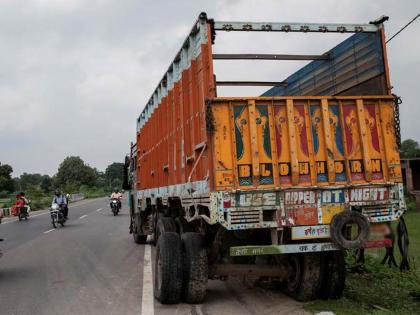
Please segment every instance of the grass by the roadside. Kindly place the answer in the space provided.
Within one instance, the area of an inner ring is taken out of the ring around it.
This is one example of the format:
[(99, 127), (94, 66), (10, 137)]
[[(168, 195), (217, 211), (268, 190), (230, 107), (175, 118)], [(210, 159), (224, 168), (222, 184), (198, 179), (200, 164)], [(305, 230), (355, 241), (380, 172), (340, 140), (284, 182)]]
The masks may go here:
[(80, 191), (84, 196), (86, 198), (93, 198), (104, 197), (108, 195), (110, 195), (110, 193), (107, 189), (101, 188), (87, 188)]
[[(33, 192), (29, 191), (25, 196), (31, 201), (30, 206), (32, 211), (36, 211), (42, 209), (49, 208), (51, 204), (53, 197), (53, 192), (49, 193), (42, 193), (38, 191)], [(110, 194), (108, 190), (103, 188), (95, 188), (97, 187), (90, 188), (86, 187), (79, 192), (82, 193), (86, 199), (102, 197), (106, 196)], [(8, 198), (4, 198), (0, 199), (0, 208), (10, 208), (14, 204), (16, 200), (15, 198), (15, 194), (9, 194)]]
[[(420, 212), (416, 211), (409, 211), (405, 216), (410, 240), (409, 253), (411, 270), (408, 272), (402, 272), (397, 268), (381, 265), (380, 262), (384, 255), (384, 250), (371, 250), (366, 253), (366, 271), (362, 273), (348, 273), (346, 282), (346, 286), (343, 299), (337, 300), (330, 300), (326, 301), (318, 300), (305, 305), (306, 309), (313, 312), (326, 311), (331, 311), (338, 315), (369, 314), (377, 315), (381, 314), (420, 314)], [(399, 262), (400, 258), (397, 247), (395, 246), (396, 261)]]

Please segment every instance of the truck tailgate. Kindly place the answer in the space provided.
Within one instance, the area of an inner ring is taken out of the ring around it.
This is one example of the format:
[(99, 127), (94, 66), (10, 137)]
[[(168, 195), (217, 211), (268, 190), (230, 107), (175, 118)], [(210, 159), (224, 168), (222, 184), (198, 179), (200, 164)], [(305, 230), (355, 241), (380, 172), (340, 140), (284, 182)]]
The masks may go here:
[(312, 186), (346, 185), (372, 183), (394, 183), (401, 182), (401, 170), (394, 128), (394, 104), (392, 96), (308, 97), (301, 97), (215, 98), (211, 105), (214, 130), (213, 137), (214, 177), (216, 190), (270, 188), (284, 188), (298, 186)]

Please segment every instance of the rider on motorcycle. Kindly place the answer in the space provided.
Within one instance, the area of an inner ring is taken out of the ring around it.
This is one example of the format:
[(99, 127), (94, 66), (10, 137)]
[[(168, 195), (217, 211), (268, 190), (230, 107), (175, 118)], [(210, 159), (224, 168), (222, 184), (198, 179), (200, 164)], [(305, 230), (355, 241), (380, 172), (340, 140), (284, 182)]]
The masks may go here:
[(114, 189), (113, 193), (111, 195), (111, 201), (110, 205), (112, 209), (112, 200), (117, 200), (118, 202), (118, 206), (120, 210), (121, 208), (121, 204), (122, 194), (116, 189)]
[(11, 213), (15, 216), (19, 216), (21, 212), (26, 210), (28, 214), (28, 200), (26, 199), (25, 194), (24, 192), (21, 192), (16, 195), (16, 202), (12, 205), (11, 209)]
[(65, 219), (68, 219), (68, 207), (67, 200), (65, 196), (61, 194), (60, 190), (55, 190), (55, 191), (52, 203), (54, 203), (58, 204), (58, 205), (62, 211)]

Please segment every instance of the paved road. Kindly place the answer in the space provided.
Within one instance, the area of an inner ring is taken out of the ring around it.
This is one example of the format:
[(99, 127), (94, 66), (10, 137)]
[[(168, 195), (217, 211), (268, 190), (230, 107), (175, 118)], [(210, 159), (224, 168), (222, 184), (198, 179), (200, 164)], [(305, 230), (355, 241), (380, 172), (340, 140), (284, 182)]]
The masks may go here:
[(152, 267), (155, 251), (151, 245), (136, 245), (128, 233), (128, 210), (125, 204), (120, 215), (114, 218), (109, 209), (106, 198), (78, 202), (72, 205), (69, 214), (70, 218), (65, 227), (53, 230), (47, 212), (33, 213), (31, 219), (22, 222), (6, 220), (0, 226), (0, 236), (6, 240), (0, 244), (5, 255), (0, 259), (0, 315), (22, 315), (117, 314), (135, 314), (139, 315), (170, 314), (219, 315), (306, 314), (299, 303), (292, 300), (278, 292), (245, 286), (238, 280), (222, 281), (210, 281), (208, 295), (203, 305), (161, 305), (153, 300)]

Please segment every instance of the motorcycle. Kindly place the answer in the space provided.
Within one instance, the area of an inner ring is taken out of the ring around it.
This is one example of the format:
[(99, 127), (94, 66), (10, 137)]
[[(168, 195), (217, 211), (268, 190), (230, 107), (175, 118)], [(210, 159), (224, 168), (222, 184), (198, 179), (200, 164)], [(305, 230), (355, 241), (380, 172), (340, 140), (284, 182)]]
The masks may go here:
[(63, 227), (66, 220), (64, 216), (63, 210), (62, 207), (64, 207), (57, 204), (58, 203), (53, 203), (50, 211), (52, 223), (52, 224), (55, 229), (58, 225), (59, 224)]
[(28, 204), (23, 207), (20, 207), (17, 214), (19, 221), (22, 221), (23, 219), (28, 220), (29, 216), (30, 207), (28, 202)]
[(111, 208), (114, 216), (116, 216), (118, 213), (120, 209), (120, 204), (118, 200), (116, 199), (112, 199), (111, 202)]

